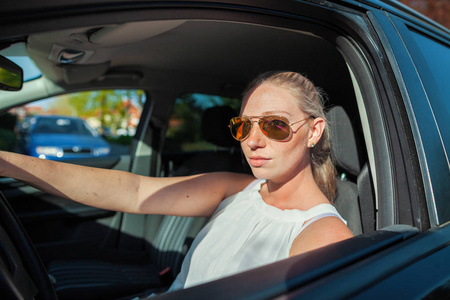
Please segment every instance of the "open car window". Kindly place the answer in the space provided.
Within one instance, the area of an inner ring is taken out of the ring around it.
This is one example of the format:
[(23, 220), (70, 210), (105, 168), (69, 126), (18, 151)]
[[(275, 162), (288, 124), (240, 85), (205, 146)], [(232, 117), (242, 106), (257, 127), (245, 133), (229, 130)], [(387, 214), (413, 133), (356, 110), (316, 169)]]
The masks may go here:
[(79, 92), (61, 95), (44, 99), (13, 108), (2, 114), (0, 118), (0, 149), (19, 153), (50, 160), (63, 160), (76, 162), (76, 159), (91, 159), (128, 154), (130, 149), (131, 142), (138, 126), (145, 100), (145, 93), (141, 90), (129, 89), (131, 90), (103, 90)]
[(187, 94), (176, 98), (173, 111), (169, 121), (163, 150), (164, 162), (162, 176), (185, 175), (211, 171), (215, 171), (217, 169), (208, 169), (208, 157), (216, 155), (220, 153), (228, 153), (239, 151), (239, 144), (232, 139), (227, 126), (230, 119), (239, 114), (241, 100), (237, 98), (220, 97), (215, 95), (197, 94)]

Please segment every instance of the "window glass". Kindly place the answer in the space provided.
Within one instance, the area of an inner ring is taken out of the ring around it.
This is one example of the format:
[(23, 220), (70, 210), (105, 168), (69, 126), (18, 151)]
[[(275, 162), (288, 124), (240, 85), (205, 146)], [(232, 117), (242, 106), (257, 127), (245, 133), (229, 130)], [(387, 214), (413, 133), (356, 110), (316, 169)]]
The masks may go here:
[[(241, 101), (236, 98), (228, 98), (216, 96), (200, 94), (189, 94), (181, 97), (176, 100), (165, 139), (163, 155), (163, 163), (161, 171), (161, 176), (177, 176), (208, 172), (216, 169), (209, 165), (207, 162), (213, 160), (216, 167), (220, 163), (216, 155), (225, 155), (238, 152), (232, 144), (223, 142), (223, 139), (232, 138), (226, 125), (231, 118), (230, 115), (235, 116), (239, 113)], [(202, 124), (202, 120), (205, 116), (207, 119), (206, 124)], [(227, 114), (222, 114), (222, 108), (226, 110)], [(232, 161), (239, 162), (239, 159), (232, 158)], [(205, 113), (208, 109), (211, 114)], [(231, 164), (226, 163), (229, 168)], [(209, 122), (215, 122), (211, 125)]]
[[(421, 53), (426, 61), (426, 65), (422, 64), (417, 64), (417, 67), (423, 75), (425, 72), (424, 67), (431, 69), (432, 71), (433, 80), (437, 82), (437, 87), (440, 91), (440, 95), (450, 95), (450, 86), (449, 82), (450, 78), (450, 52), (448, 46), (414, 31), (411, 31), (412, 35), (421, 51)], [(443, 101), (438, 104), (443, 106), (437, 109), (440, 110), (444, 109), (448, 113), (450, 110), (450, 101)]]
[[(433, 111), (433, 120), (438, 128), (441, 141), (445, 149), (442, 157), (448, 161), (448, 153), (450, 149), (450, 103), (449, 99), (450, 91), (450, 55), (449, 46), (430, 36), (426, 35), (411, 29), (411, 35), (416, 43), (410, 45), (410, 53), (413, 58), (422, 83), (427, 95), (427, 99)], [(448, 165), (437, 163), (438, 160), (433, 161), (433, 154), (434, 149), (439, 149), (440, 145), (434, 145), (429, 142), (426, 146), (430, 156), (429, 162), (432, 171), (431, 174), (434, 187), (437, 192), (434, 199), (438, 217), (438, 222), (442, 224), (450, 219), (450, 204), (445, 194), (438, 195), (446, 189), (445, 183), (448, 178)], [(423, 127), (423, 134), (427, 135), (428, 126), (434, 126), (434, 124), (422, 122), (419, 126)], [(418, 111), (418, 116), (420, 119), (420, 111)]]
[(176, 100), (173, 113), (169, 122), (169, 127), (167, 131), (165, 145), (165, 152), (181, 152), (200, 151), (215, 150), (219, 147), (208, 142), (204, 138), (201, 133), (201, 122), (204, 111), (209, 108), (217, 106), (229, 106), (235, 110), (237, 115), (240, 109), (241, 100), (237, 98), (230, 98), (210, 95), (198, 94), (188, 94), (181, 97)]
[(419, 51), (410, 51), (416, 62), (416, 67), (419, 73), (428, 97), (428, 100), (433, 110), (434, 117), (439, 128), (444, 146), (448, 151), (450, 148), (450, 121), (449, 117), (450, 109), (450, 101), (448, 101), (450, 93), (450, 53), (448, 45), (445, 45), (437, 40), (413, 30), (411, 32)]
[(45, 159), (56, 160), (68, 160), (78, 158), (91, 158), (125, 154), (129, 153), (129, 148), (139, 122), (145, 100), (145, 93), (141, 90), (101, 90), (72, 93), (49, 98), (33, 102), (26, 105), (13, 108), (0, 116), (0, 149), (29, 155)]

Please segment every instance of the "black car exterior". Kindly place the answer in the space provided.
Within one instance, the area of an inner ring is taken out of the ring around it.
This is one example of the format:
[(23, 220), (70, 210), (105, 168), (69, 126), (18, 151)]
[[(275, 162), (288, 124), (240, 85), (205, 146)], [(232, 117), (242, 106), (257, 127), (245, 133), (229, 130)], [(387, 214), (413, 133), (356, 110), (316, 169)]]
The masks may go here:
[[(357, 122), (366, 150), (360, 169), (353, 177), (358, 191), (362, 232), (352, 239), (283, 261), (202, 285), (158, 296), (162, 299), (266, 299), (271, 298), (356, 299), (379, 298), (400, 299), (444, 299), (450, 297), (450, 175), (448, 158), (450, 135), (449, 107), (450, 103), (450, 31), (392, 1), (173, 1), (77, 1), (68, 0), (58, 3), (47, 1), (17, 1), (4, 6), (0, 14), (0, 45), (23, 41), (40, 41), (29, 39), (47, 31), (80, 27), (99, 28), (107, 24), (156, 20), (184, 20), (206, 22), (216, 21), (225, 26), (237, 24), (268, 32), (272, 29), (297, 33), (308, 42), (307, 36), (320, 36), (342, 57), (343, 65), (333, 65), (324, 57), (314, 57), (315, 48), (309, 51), (315, 63), (303, 66), (320, 81), (328, 81), (331, 101), (341, 104), (360, 118)], [(214, 59), (227, 61), (215, 68), (206, 66), (214, 61), (203, 55), (202, 60), (193, 54), (182, 57), (197, 68), (188, 84), (183, 87), (184, 65), (167, 60), (165, 64), (180, 74), (170, 73), (165, 69), (158, 73), (150, 73), (151, 86), (133, 81), (129, 86), (155, 90), (161, 80), (161, 91), (170, 91), (169, 82), (180, 80), (178, 93), (193, 88), (195, 92), (217, 91), (214, 84), (243, 84), (255, 73), (272, 68), (302, 67), (301, 53), (289, 51), (289, 47), (307, 49), (309, 44), (282, 43), (277, 47), (271, 46), (271, 54), (263, 54), (266, 44), (255, 41), (241, 57), (229, 58), (217, 48)], [(44, 265), (7, 201), (2, 199), (0, 291), (10, 299), (57, 299)], [(129, 170), (155, 176), (161, 173), (153, 167), (158, 165), (162, 146), (158, 137), (164, 131), (168, 108), (158, 108), (158, 93), (154, 92), (155, 102), (145, 108), (145, 115), (140, 122), (129, 164)], [(64, 83), (56, 76), (55, 82), (68, 91), (91, 88), (127, 85), (104, 76), (103, 81)], [(349, 87), (334, 86), (323, 73), (347, 65)], [(13, 197), (18, 183), (5, 180), (1, 187), (16, 212), (19, 205)], [(11, 96), (0, 94), (0, 110), (5, 111), (15, 105)], [(143, 143), (153, 150), (152, 154), (142, 155), (142, 151)], [(152, 167), (143, 171), (138, 167), (146, 164)], [(352, 95), (348, 101), (343, 99), (350, 90)], [(195, 31), (189, 38), (195, 39)]]

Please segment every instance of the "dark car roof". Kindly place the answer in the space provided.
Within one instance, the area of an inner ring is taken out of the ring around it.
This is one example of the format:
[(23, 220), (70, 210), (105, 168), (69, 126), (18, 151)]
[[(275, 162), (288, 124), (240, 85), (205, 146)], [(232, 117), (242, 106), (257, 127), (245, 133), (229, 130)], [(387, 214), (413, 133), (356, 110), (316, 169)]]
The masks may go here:
[[(17, 34), (17, 40), (24, 39), (23, 32), (28, 34), (28, 51), (44, 74), (53, 81), (64, 86), (70, 85), (72, 89), (83, 88), (83, 84), (103, 76), (103, 84), (116, 77), (115, 82), (136, 82), (143, 78), (146, 82), (135, 83), (144, 87), (172, 90), (175, 83), (179, 92), (183, 91), (183, 84), (187, 93), (194, 88), (197, 92), (217, 94), (228, 96), (238, 96), (247, 82), (257, 74), (272, 68), (279, 68), (291, 69), (292, 64), (299, 66), (301, 72), (309, 75), (317, 85), (322, 87), (335, 97), (340, 97), (348, 91), (333, 92), (334, 86), (326, 86), (327, 82), (334, 81), (332, 74), (322, 83), (315, 67), (320, 57), (314, 59), (314, 55), (320, 55), (321, 64), (330, 64), (330, 70), (337, 69), (333, 66), (338, 60), (338, 54), (332, 46), (325, 52), (327, 42), (310, 34), (291, 36), (293, 32), (270, 29), (266, 26), (242, 26), (224, 13), (216, 13), (210, 3), (184, 1), (188, 7), (211, 9), (210, 13), (199, 16), (183, 12), (179, 14), (179, 20), (165, 20), (163, 15), (152, 16), (135, 14), (126, 18), (127, 22), (133, 18), (136, 22), (142, 20), (159, 19), (138, 30), (132, 23), (110, 26), (104, 24), (121, 22), (119, 15), (115, 21), (109, 17), (102, 19), (101, 15), (89, 19), (89, 12), (95, 13), (97, 5), (106, 4), (102, 6), (102, 11), (123, 12), (128, 9), (172, 8), (171, 1), (160, 2), (148, 1), (65, 0), (56, 2), (50, 1), (27, 1), (13, 1), (0, 12), (0, 23), (8, 26), (8, 34)], [(438, 32), (449, 32), (440, 26), (400, 4), (389, 1), (366, 1), (318, 1), (319, 4), (330, 7), (336, 4), (349, 6), (355, 9), (364, 10), (371, 8), (393, 12)], [(89, 53), (93, 50), (92, 55), (82, 63), (66, 67), (61, 65), (54, 57), (56, 52), (65, 49), (80, 49)], [(261, 5), (261, 13), (265, 5), (270, 6), (282, 16), (297, 6), (296, 1), (273, 1)], [(23, 25), (15, 27), (15, 20), (25, 19), (32, 11), (34, 20), (42, 18), (41, 26), (31, 26), (24, 30)], [(284, 45), (299, 55), (288, 58), (277, 55), (280, 45), (277, 41), (297, 41)], [(246, 5), (253, 5), (252, 10), (257, 13), (258, 1), (233, 1), (236, 8), (245, 10)], [(225, 21), (211, 23), (206, 26), (201, 25), (205, 15), (210, 16), (210, 20)], [(144, 54), (133, 51), (133, 47), (144, 47), (148, 49)], [(264, 47), (265, 51), (247, 52), (252, 47)], [(227, 57), (216, 57), (216, 52), (219, 48)], [(50, 30), (54, 28), (58, 30), (52, 33), (38, 33), (42, 30)], [(127, 51), (131, 55), (121, 56), (114, 54)], [(325, 51), (320, 54), (310, 50), (319, 48)], [(239, 66), (244, 72), (235, 73), (235, 66)], [(84, 17), (76, 15), (78, 11), (83, 12)], [(264, 67), (260, 67), (259, 61), (265, 61)], [(63, 29), (79, 27), (76, 31)], [(65, 22), (57, 22), (59, 17)], [(224, 5), (217, 1), (216, 6)], [(188, 32), (197, 32), (194, 36)], [(4, 37), (0, 32), (0, 40)], [(307, 48), (302, 46), (308, 44)]]
[[(110, 11), (127, 7), (148, 7), (152, 6), (159, 7), (163, 6), (170, 7), (172, 2), (177, 3), (185, 3), (192, 6), (201, 7), (203, 1), (147, 1), (115, 0), (61, 0), (56, 2), (51, 0), (34, 1), (32, 0), (23, 0), (21, 1), (13, 1), (7, 4), (9, 5), (2, 8), (0, 15), (7, 20), (13, 19), (17, 13), (25, 16), (31, 11), (35, 16), (38, 11), (43, 15), (57, 15), (68, 9), (75, 15), (79, 11), (83, 11), (82, 6), (90, 6), (92, 12), (95, 12), (95, 7), (103, 4), (103, 9), (107, 6)], [(329, 5), (329, 3), (344, 4), (356, 7), (370, 7), (396, 14), (402, 15), (405, 18), (414, 19), (449, 33), (448, 29), (396, 0), (331, 0), (327, 1), (323, 0), (304, 0), (310, 2), (321, 5)], [(236, 0), (227, 2), (233, 2), (238, 6), (244, 6), (250, 4), (253, 6), (258, 6), (258, 1), (250, 0)], [(278, 3), (287, 3), (296, 1), (284, 0), (273, 1), (274, 7)], [(270, 2), (262, 4), (262, 7), (270, 5)], [(219, 5), (221, 1), (216, 1)], [(34, 29), (29, 28), (30, 32)], [(215, 1), (206, 1), (210, 3)]]

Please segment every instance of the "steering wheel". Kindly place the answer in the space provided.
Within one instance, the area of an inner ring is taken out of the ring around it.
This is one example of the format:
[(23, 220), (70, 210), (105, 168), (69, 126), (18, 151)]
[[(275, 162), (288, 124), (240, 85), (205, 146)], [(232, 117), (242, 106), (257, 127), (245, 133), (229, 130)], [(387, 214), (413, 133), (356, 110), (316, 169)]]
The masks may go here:
[(19, 220), (1, 191), (0, 192), (0, 289), (3, 299), (35, 299), (56, 300), (57, 297), (49, 277), (45, 268), (31, 241), (22, 226)]

